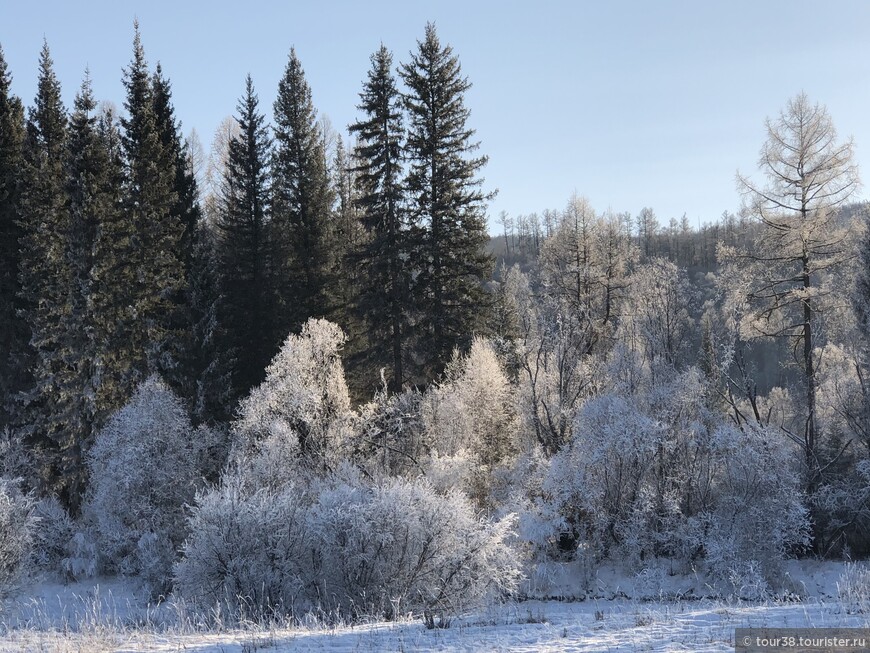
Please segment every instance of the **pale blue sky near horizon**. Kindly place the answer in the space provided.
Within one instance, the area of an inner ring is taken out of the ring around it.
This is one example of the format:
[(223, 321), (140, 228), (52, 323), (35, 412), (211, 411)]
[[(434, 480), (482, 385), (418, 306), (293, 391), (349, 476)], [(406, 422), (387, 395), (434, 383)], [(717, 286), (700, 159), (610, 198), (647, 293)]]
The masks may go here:
[(485, 188), (500, 191), (489, 207), (492, 228), (500, 210), (513, 215), (564, 207), (573, 192), (587, 196), (596, 209), (636, 213), (646, 206), (652, 207), (662, 223), (686, 214), (695, 226), (740, 207), (734, 172), (755, 173), (767, 115), (773, 117), (800, 90), (828, 107), (841, 138), (854, 137), (858, 162), (870, 186), (870, 1), (848, 0), (620, 2), (408, 1), (240, 3), (179, 1), (0, 2), (0, 41), (13, 77), (13, 92), (32, 104), (43, 37), (48, 41), (68, 106), (89, 66), (97, 98), (123, 105), (122, 69), (130, 62), (134, 17), (138, 18), (149, 64), (160, 61), (173, 86), (174, 103), (185, 134), (195, 127), (206, 149), (221, 119), (234, 113), (247, 73), (252, 73), (263, 111), (269, 116), (290, 47), (294, 46), (305, 70), (318, 111), (342, 132), (357, 116), (358, 94), (369, 67), (369, 56), (382, 42), (394, 52), (395, 63), (407, 61), (428, 20), (436, 23), (441, 41), (452, 45), (473, 87), (465, 97), (483, 154), (489, 155)]

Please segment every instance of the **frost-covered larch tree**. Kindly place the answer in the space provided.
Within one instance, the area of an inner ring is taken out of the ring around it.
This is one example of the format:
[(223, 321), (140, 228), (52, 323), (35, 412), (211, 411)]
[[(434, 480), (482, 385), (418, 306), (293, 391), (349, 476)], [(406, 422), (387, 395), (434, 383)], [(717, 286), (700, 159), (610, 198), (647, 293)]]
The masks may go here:
[(813, 103), (802, 93), (792, 99), (776, 119), (768, 119), (766, 123), (768, 137), (761, 150), (759, 166), (768, 182), (763, 185), (738, 173), (738, 185), (744, 195), (747, 207), (759, 223), (758, 236), (751, 251), (722, 247), (719, 255), (726, 265), (724, 277), (730, 296), (740, 315), (739, 326), (744, 336), (751, 338), (786, 338), (791, 342), (804, 387), (806, 412), (803, 433), (791, 434), (803, 447), (807, 468), (807, 489), (811, 492), (819, 482), (824, 465), (819, 455), (819, 427), (816, 408), (817, 400), (818, 348), (823, 345), (822, 329), (827, 315), (845, 298), (839, 297), (840, 290), (828, 283), (829, 275), (842, 267), (851, 255), (849, 232), (838, 218), (837, 211), (856, 191), (860, 184), (851, 141), (839, 142), (833, 123), (825, 107)]

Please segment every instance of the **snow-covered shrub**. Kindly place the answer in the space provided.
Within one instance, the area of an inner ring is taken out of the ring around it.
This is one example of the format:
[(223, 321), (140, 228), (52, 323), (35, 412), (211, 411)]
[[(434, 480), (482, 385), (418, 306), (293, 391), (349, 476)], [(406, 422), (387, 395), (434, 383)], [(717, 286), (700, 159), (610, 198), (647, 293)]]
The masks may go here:
[(511, 461), (519, 449), (515, 394), (490, 343), (482, 338), (474, 338), (469, 354), (463, 357), (455, 353), (442, 382), (424, 396), (422, 411), (428, 447), (443, 457), (470, 460), (470, 475), (466, 482), (466, 489), (480, 506), (489, 506), (494, 474), (497, 468)]
[(152, 531), (147, 531), (141, 536), (136, 544), (137, 575), (139, 580), (155, 595), (165, 595), (170, 591), (172, 582), (172, 569), (177, 557), (177, 546), (170, 539), (167, 533), (156, 533)]
[[(535, 512), (540, 524), (538, 536), (548, 531), (550, 546), (570, 540), (601, 557), (614, 557), (639, 570), (658, 557), (687, 561), (703, 557), (716, 579), (729, 581), (752, 560), (763, 575), (773, 577), (779, 561), (808, 544), (808, 518), (794, 461), (794, 452), (788, 441), (775, 431), (747, 425), (742, 429), (720, 423), (721, 419), (706, 406), (704, 377), (693, 367), (667, 383), (639, 384), (633, 394), (607, 394), (587, 401), (576, 418), (572, 443), (555, 456), (542, 490), (545, 499)], [(742, 586), (758, 583), (740, 580)]]
[(171, 576), (171, 565), (160, 571), (153, 568), (154, 557), (149, 553), (148, 561), (141, 558), (140, 540), (148, 533), (168, 542), (171, 549), (178, 549), (187, 534), (184, 506), (192, 501), (202, 481), (198, 465), (203, 435), (193, 428), (181, 401), (157, 378), (151, 377), (138, 388), (128, 404), (114, 415), (97, 436), (88, 459), (91, 483), (83, 510), (85, 521), (92, 524), (106, 571), (134, 575), (144, 572), (152, 579), (162, 576), (164, 582), (152, 587), (152, 591), (164, 591)]
[(424, 481), (392, 479), (370, 486), (351, 476), (323, 489), (309, 514), (309, 531), (318, 543), (322, 568), (317, 577), (321, 599), (329, 609), (352, 618), (367, 615), (391, 618), (409, 612), (422, 614), (430, 626), (477, 606), (489, 594), (514, 590), (519, 577), (517, 555), (505, 544), (515, 521), (512, 515), (495, 522), (479, 520), (467, 497), (457, 488), (442, 496)]
[(564, 520), (558, 513), (555, 504), (546, 497), (543, 488), (550, 471), (550, 460), (545, 455), (540, 447), (536, 446), (519, 456), (511, 470), (507, 486), (510, 491), (503, 505), (518, 515), (518, 538), (529, 545), (533, 553), (545, 554)]
[(307, 603), (306, 584), (314, 572), (309, 566), (316, 557), (316, 551), (310, 550), (305, 527), (305, 504), (302, 500), (304, 493), (288, 483), (281, 487), (254, 488), (236, 473), (226, 476), (218, 488), (198, 495), (190, 520), (190, 535), (183, 548), (184, 555), (175, 568), (175, 586), (182, 597), (207, 610), (219, 605), (237, 617), (244, 613), (259, 617), (269, 616), (274, 613), (291, 614), (312, 607)]
[(37, 519), (33, 533), (34, 543), (33, 559), (36, 567), (44, 571), (53, 572), (62, 572), (62, 561), (66, 557), (68, 548), (75, 531), (75, 524), (67, 511), (55, 497), (49, 497), (37, 501), (34, 506), (34, 514)]
[(755, 559), (744, 560), (738, 559), (731, 560), (725, 565), (720, 567), (717, 561), (708, 560), (708, 566), (721, 594), (725, 596), (746, 600), (757, 601), (770, 597), (772, 589), (768, 579), (772, 577), (771, 571)]
[(795, 453), (774, 430), (747, 425), (741, 430), (729, 424), (721, 427), (714, 433), (711, 454), (716, 463), (716, 474), (710, 489), (715, 499), (711, 506), (707, 531), (704, 542), (705, 556), (714, 577), (731, 580), (743, 562), (758, 562), (758, 573), (771, 578), (778, 569), (778, 563), (788, 556), (806, 548), (810, 543), (809, 519), (800, 477), (794, 465)]
[(228, 460), (231, 446), (231, 434), (228, 425), (214, 425), (201, 424), (195, 428), (194, 443), (195, 464), (200, 476), (208, 483), (215, 483), (219, 480)]
[(553, 522), (559, 533), (568, 533), (578, 542), (589, 542), (601, 558), (609, 555), (613, 546), (622, 546), (622, 555), (635, 562), (645, 555), (654, 555), (650, 519), (657, 508), (669, 505), (663, 493), (658, 498), (650, 493), (657, 460), (665, 441), (666, 430), (630, 398), (606, 395), (588, 401), (578, 415), (575, 425), (576, 434), (570, 445), (553, 458), (551, 472), (543, 489), (554, 499), (561, 522)]
[(389, 479), (374, 483), (364, 480), (353, 470), (343, 466), (337, 474), (313, 481), (309, 487), (291, 484), (280, 487), (254, 488), (237, 474), (226, 478), (220, 488), (199, 496), (191, 518), (191, 534), (184, 547), (184, 557), (176, 569), (176, 585), (181, 596), (207, 609), (221, 603), (232, 614), (267, 615), (279, 613), (300, 617), (311, 610), (352, 619), (365, 615), (393, 618), (405, 612), (419, 612), (432, 624), (476, 605), (489, 594), (513, 589), (519, 577), (517, 557), (505, 542), (512, 529), (513, 517), (494, 522), (479, 519), (467, 498), (459, 490), (440, 496), (426, 482)]
[(64, 574), (71, 579), (78, 580), (95, 577), (101, 570), (101, 562), (98, 550), (98, 545), (91, 532), (79, 530), (73, 535), (66, 548), (66, 554), (61, 563), (61, 568)]
[(460, 488), (469, 493), (474, 486), (474, 480), (477, 473), (475, 462), (464, 448), (452, 455), (441, 455), (437, 450), (432, 452), (425, 460), (425, 477), (437, 491), (444, 493), (453, 488)]
[(234, 619), (249, 617), (259, 619), (288, 614), (302, 614), (312, 609), (305, 587), (313, 577), (312, 563), (316, 563), (316, 551), (309, 551), (305, 514), (308, 506), (301, 499), (305, 494), (288, 482), (258, 488), (242, 473), (232, 470), (223, 479), (219, 487), (198, 495), (190, 519), (190, 535), (183, 547), (183, 557), (175, 566), (175, 590), (182, 598), (204, 611), (217, 610)]
[(15, 481), (0, 477), (0, 599), (14, 592), (27, 573), (32, 553), (36, 519), (33, 502), (30, 496), (23, 494)]
[(295, 452), (294, 456), (306, 459), (305, 465), (325, 470), (335, 463), (345, 445), (353, 414), (339, 354), (346, 337), (338, 326), (325, 320), (311, 319), (303, 327), (300, 335), (290, 334), (266, 371), (266, 379), (241, 402), (239, 419), (235, 424), (238, 446), (235, 452), (236, 458), (245, 458), (255, 454), (261, 442), (270, 438), (285, 442), (287, 447)]

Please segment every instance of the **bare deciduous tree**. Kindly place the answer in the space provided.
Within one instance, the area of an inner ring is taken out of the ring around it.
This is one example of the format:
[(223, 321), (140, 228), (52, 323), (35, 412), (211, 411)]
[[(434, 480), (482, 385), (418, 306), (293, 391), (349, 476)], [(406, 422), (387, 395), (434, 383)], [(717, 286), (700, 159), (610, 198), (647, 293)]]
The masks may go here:
[(766, 120), (767, 139), (761, 150), (759, 166), (767, 180), (764, 186), (738, 173), (738, 185), (752, 214), (760, 223), (759, 236), (751, 251), (722, 246), (723, 260), (730, 269), (729, 282), (733, 296), (742, 304), (740, 326), (743, 336), (789, 338), (804, 381), (806, 407), (804, 433), (790, 434), (802, 447), (806, 457), (808, 490), (812, 491), (819, 481), (825, 465), (819, 458), (816, 406), (818, 362), (817, 347), (822, 346), (825, 321), (844, 303), (841, 291), (829, 283), (830, 273), (845, 263), (850, 255), (848, 229), (837, 216), (837, 209), (853, 195), (860, 183), (853, 157), (853, 141), (838, 142), (835, 128), (825, 107), (813, 103), (802, 93), (791, 99), (778, 118)]

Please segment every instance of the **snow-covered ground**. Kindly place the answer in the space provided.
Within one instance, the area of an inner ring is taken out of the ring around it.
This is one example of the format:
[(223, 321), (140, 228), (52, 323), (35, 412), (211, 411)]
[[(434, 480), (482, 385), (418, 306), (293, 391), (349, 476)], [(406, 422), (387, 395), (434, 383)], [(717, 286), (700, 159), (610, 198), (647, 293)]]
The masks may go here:
[[(843, 566), (832, 563), (790, 564), (786, 571), (802, 589), (803, 601), (757, 602), (692, 599), (644, 601), (631, 598), (592, 598), (582, 601), (531, 600), (500, 606), (454, 621), (449, 628), (428, 630), (417, 620), (335, 627), (312, 623), (307, 627), (201, 631), (193, 626), (180, 606), (144, 607), (130, 587), (117, 580), (104, 582), (98, 586), (41, 584), (31, 589), (30, 596), (7, 606), (0, 632), (0, 651), (78, 652), (125, 651), (220, 653), (240, 653), (296, 651), (664, 651), (732, 651), (735, 627), (870, 627), (869, 614), (852, 614), (836, 597), (837, 585)], [(598, 587), (604, 595), (619, 586), (617, 596), (634, 592), (634, 580), (613, 574), (602, 579)], [(691, 580), (672, 577), (664, 583), (677, 586)], [(671, 594), (673, 587), (664, 587), (661, 595)], [(649, 579), (640, 579), (645, 591)]]

